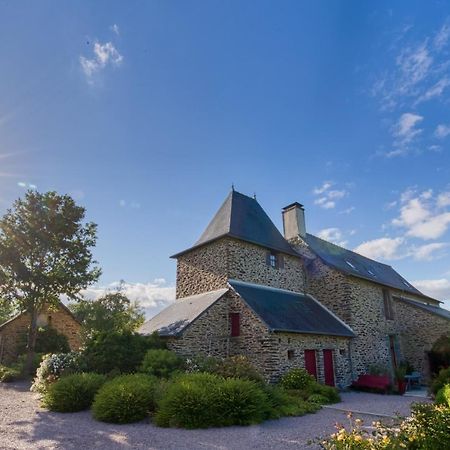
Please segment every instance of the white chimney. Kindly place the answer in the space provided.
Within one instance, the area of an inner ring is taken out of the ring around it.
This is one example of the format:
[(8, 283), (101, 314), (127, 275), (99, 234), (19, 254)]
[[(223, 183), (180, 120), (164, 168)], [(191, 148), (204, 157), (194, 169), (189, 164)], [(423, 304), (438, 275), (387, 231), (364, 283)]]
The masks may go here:
[(303, 238), (306, 236), (305, 217), (303, 205), (297, 202), (295, 202), (287, 206), (282, 209), (283, 224), (284, 234), (285, 239), (289, 241), (295, 238), (299, 237)]

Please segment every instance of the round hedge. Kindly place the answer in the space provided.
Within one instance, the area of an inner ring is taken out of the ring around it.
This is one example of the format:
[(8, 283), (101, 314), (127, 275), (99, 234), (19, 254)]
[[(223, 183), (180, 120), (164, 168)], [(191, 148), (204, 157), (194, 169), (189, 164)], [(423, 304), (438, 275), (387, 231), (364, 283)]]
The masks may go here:
[(115, 423), (128, 423), (140, 421), (147, 417), (150, 412), (155, 410), (155, 404), (154, 399), (157, 386), (157, 380), (153, 377), (143, 374), (128, 375), (120, 376), (107, 383), (100, 389), (95, 397), (92, 408), (94, 418), (100, 421)]
[(106, 381), (106, 376), (94, 373), (79, 373), (62, 377), (57, 381), (50, 385), (46, 393), (43, 398), (43, 406), (53, 411), (60, 412), (74, 412), (88, 409), (91, 405), (95, 395), (100, 388)]
[(142, 363), (140, 369), (143, 373), (161, 378), (168, 378), (176, 372), (184, 368), (184, 360), (172, 351), (164, 349), (150, 349), (145, 355)]
[(282, 376), (280, 384), (286, 389), (306, 389), (312, 385), (315, 381), (314, 377), (313, 377), (304, 369), (300, 368), (291, 369), (291, 370)]
[(248, 380), (234, 379), (226, 379), (212, 374), (200, 373), (195, 373), (176, 377), (168, 386), (166, 392), (160, 403), (155, 419), (157, 425), (166, 427), (203, 428), (215, 426), (239, 425), (259, 423), (270, 415), (270, 406), (267, 395), (257, 383)]

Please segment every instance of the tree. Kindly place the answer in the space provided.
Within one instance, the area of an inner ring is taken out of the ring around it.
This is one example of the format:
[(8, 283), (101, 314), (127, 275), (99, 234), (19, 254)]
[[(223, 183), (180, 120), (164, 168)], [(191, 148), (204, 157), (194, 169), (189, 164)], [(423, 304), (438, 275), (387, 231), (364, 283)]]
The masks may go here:
[(5, 300), (0, 298), (0, 325), (12, 318), (15, 314), (16, 312), (14, 307), (12, 304)]
[(86, 334), (89, 335), (95, 332), (131, 332), (137, 329), (144, 321), (144, 314), (140, 307), (138, 302), (131, 302), (122, 291), (122, 283), (115, 292), (109, 292), (95, 300), (85, 300), (69, 305), (69, 307), (74, 314), (82, 323)]
[(96, 224), (91, 222), (85, 223), (85, 208), (76, 205), (73, 199), (67, 195), (59, 195), (55, 192), (40, 193), (35, 191), (28, 191), (23, 199), (19, 198), (0, 220), (0, 297), (21, 311), (29, 313), (30, 323), (27, 341), (27, 362), (24, 370), (30, 370), (34, 357), (37, 332), (37, 317), (43, 306), (56, 307), (62, 295), (74, 300), (80, 300), (79, 292), (98, 279), (101, 272), (93, 258), (91, 249), (96, 243)]

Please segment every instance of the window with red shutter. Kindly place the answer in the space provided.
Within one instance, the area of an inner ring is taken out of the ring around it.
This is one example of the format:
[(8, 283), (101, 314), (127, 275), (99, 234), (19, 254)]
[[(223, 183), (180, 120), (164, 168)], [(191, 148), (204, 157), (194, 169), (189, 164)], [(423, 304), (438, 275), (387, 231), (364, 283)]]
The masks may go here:
[(238, 313), (230, 313), (231, 334), (232, 337), (236, 337), (240, 335), (240, 314)]

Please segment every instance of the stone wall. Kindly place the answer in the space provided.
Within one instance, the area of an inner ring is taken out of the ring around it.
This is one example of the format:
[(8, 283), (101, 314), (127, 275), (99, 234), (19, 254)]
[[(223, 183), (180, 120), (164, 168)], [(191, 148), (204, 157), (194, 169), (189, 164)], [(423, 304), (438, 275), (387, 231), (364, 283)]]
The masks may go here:
[(397, 330), (399, 337), (404, 358), (412, 364), (416, 370), (420, 371), (427, 380), (430, 376), (427, 352), (430, 351), (433, 344), (438, 338), (445, 334), (450, 336), (450, 321), (431, 313), (418, 308), (394, 298), (394, 306), (395, 316), (398, 317), (397, 324)]
[(178, 257), (177, 266), (177, 280), (176, 297), (180, 298), (205, 292), (225, 287), (228, 279), (235, 279), (299, 292), (303, 292), (305, 275), (301, 258), (283, 254), (284, 268), (274, 268), (267, 265), (266, 258), (268, 250), (266, 248), (227, 237), (207, 244)]
[[(17, 345), (23, 344), (30, 322), (30, 318), (29, 314), (24, 313), (0, 327), (0, 363), (5, 364), (9, 364), (15, 361), (18, 355)], [(52, 310), (45, 306), (38, 316), (38, 326), (50, 325), (60, 333), (67, 337), (69, 345), (72, 350), (77, 350), (81, 345), (80, 333), (81, 327), (80, 323), (64, 308), (60, 307), (56, 310)]]
[[(324, 382), (323, 363), (323, 349), (332, 349), (335, 368), (335, 375), (336, 383), (342, 387), (350, 385), (351, 371), (348, 355), (348, 338), (290, 333), (272, 333), (238, 295), (231, 291), (219, 300), (192, 324), (187, 329), (183, 334), (182, 338), (169, 338), (168, 343), (169, 348), (186, 357), (191, 357), (197, 355), (223, 357), (238, 355), (245, 355), (250, 361), (263, 375), (265, 379), (272, 382), (277, 381), (287, 371), (296, 367), (304, 367), (304, 349), (317, 350), (317, 364), (319, 381)], [(231, 337), (229, 317), (230, 312), (240, 312), (240, 336)], [(288, 359), (288, 350), (294, 350), (294, 355), (293, 359)]]

